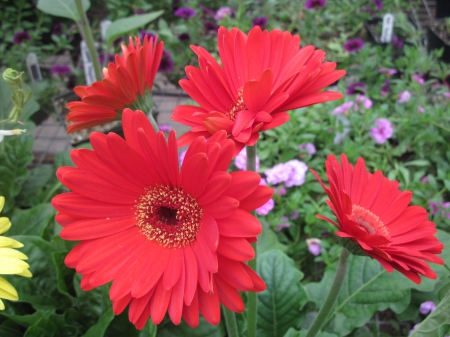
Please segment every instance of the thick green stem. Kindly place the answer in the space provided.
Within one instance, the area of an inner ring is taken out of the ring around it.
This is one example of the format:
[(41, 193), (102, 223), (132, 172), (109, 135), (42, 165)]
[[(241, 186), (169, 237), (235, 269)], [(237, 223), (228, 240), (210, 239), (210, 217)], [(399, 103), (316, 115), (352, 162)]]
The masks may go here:
[(97, 82), (101, 80), (102, 76), (101, 68), (97, 51), (95, 47), (94, 40), (91, 28), (85, 11), (83, 7), (82, 0), (75, 0), (78, 12), (80, 19), (79, 26), (81, 29), (83, 38), (85, 39), (86, 43), (91, 55)]
[(342, 248), (335, 276), (332, 285), (326, 298), (319, 312), (311, 326), (308, 331), (305, 337), (314, 337), (321, 329), (334, 306), (339, 294), (341, 288), (346, 274), (347, 265), (347, 261), (350, 253), (346, 248)]
[(230, 337), (239, 337), (239, 336), (235, 314), (235, 313), (223, 306), (224, 317), (225, 319), (225, 323), (227, 331), (227, 336)]
[[(257, 321), (257, 292), (248, 292), (248, 304), (247, 327), (247, 337), (256, 337)], [(253, 146), (247, 146), (246, 149), (247, 156), (246, 169), (249, 171), (256, 171), (256, 144)], [(257, 246), (255, 242), (252, 245), (255, 252), (255, 258), (248, 262), (248, 266), (256, 272), (257, 270)], [(256, 216), (255, 212), (252, 214)]]

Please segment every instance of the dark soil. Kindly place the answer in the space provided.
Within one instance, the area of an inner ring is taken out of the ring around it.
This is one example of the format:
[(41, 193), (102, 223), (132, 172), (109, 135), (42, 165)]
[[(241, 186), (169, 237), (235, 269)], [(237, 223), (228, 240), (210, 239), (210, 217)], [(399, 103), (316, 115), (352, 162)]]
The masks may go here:
[(439, 36), (442, 41), (448, 46), (450, 46), (450, 27), (448, 28), (447, 29), (445, 21), (434, 21), (430, 22), (430, 28), (434, 31), (437, 36)]

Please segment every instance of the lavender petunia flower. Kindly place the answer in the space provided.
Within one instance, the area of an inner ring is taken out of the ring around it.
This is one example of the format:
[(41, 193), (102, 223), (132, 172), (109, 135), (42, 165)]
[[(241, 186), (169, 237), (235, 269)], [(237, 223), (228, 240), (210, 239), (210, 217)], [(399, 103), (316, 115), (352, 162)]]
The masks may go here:
[(294, 159), (285, 163), (285, 167), (288, 167), (290, 170), (288, 179), (284, 182), (286, 187), (298, 186), (302, 185), (305, 181), (305, 177), (308, 170), (308, 166), (303, 162), (296, 159)]
[(357, 82), (350, 85), (349, 86), (346, 93), (348, 94), (346, 95), (363, 94), (364, 94), (366, 86), (364, 83), (360, 82)]
[(13, 40), (14, 44), (20, 45), (21, 44), (24, 42), (32, 40), (31, 39), (31, 37), (27, 31), (23, 31), (15, 34)]
[(385, 84), (384, 85), (381, 89), (381, 94), (383, 97), (386, 96), (389, 91), (390, 87), (390, 82), (389, 80), (385, 80)]
[(385, 143), (388, 139), (392, 137), (393, 133), (393, 128), (391, 123), (389, 120), (382, 118), (378, 118), (375, 122), (376, 126), (370, 129), (370, 133), (371, 137), (375, 140), (376, 143), (381, 144)]
[(283, 163), (279, 163), (264, 172), (265, 173), (267, 182), (274, 185), (277, 184), (287, 181), (289, 177), (291, 169), (288, 167)]
[(400, 93), (399, 92), (397, 103), (399, 104), (403, 104), (409, 101), (411, 97), (411, 93), (407, 90), (404, 91)]
[[(373, 103), (371, 99), (363, 95), (358, 95), (356, 98), (356, 103), (362, 103), (364, 108), (367, 109), (371, 109), (373, 105)], [(355, 111), (359, 111), (357, 109), (357, 105), (356, 104)], [(360, 112), (363, 113), (363, 111)]]
[(434, 302), (432, 301), (425, 301), (427, 302), (423, 302), (420, 306), (419, 312), (424, 315), (427, 315), (432, 312), (436, 309), (436, 306)]
[(309, 10), (313, 9), (318, 10), (316, 9), (322, 8), (325, 6), (326, 2), (326, 0), (307, 0), (305, 4), (305, 8)]
[(411, 335), (420, 325), (420, 323), (417, 324), (416, 323), (410, 331), (409, 331), (408, 335)]
[(414, 74), (411, 76), (413, 80), (417, 83), (421, 85), (424, 85), (425, 83), (425, 79), (420, 76), (416, 74)]
[(172, 54), (168, 51), (164, 50), (162, 55), (161, 62), (158, 69), (158, 72), (170, 72), (173, 68), (174, 63), (170, 56)]
[(306, 239), (306, 241), (308, 248), (309, 252), (315, 256), (317, 256), (321, 254), (321, 250), (322, 250), (320, 243), (321, 243), (321, 240), (316, 238), (312, 238), (310, 239)]
[[(247, 159), (246, 148), (243, 148), (240, 152), (235, 158), (234, 163), (236, 167), (240, 170), (246, 170), (246, 163)], [(256, 171), (258, 171), (259, 170), (260, 160), (258, 156), (256, 156)]]
[(267, 18), (265, 17), (257, 17), (253, 19), (253, 23), (252, 27), (257, 26), (258, 26), (262, 29), (264, 29), (267, 25)]
[(282, 216), (280, 220), (283, 222), (277, 226), (275, 230), (278, 232), (285, 228), (289, 228), (290, 226), (289, 220), (288, 217), (284, 216)]
[(430, 209), (430, 213), (433, 215), (437, 214), (439, 210), (439, 205), (437, 203), (431, 202), (429, 204)]
[(196, 11), (194, 9), (187, 7), (179, 7), (174, 13), (175, 16), (185, 19), (188, 19), (193, 17), (196, 15)]
[(344, 44), (344, 48), (347, 52), (352, 53), (359, 51), (364, 45), (364, 41), (360, 39), (353, 39), (349, 40)]
[(65, 65), (55, 65), (51, 67), (51, 73), (53, 74), (57, 74), (63, 76), (68, 74), (71, 73), (71, 70), (69, 66)]
[(373, 0), (374, 5), (378, 8), (379, 12), (380, 11), (383, 9), (383, 5), (382, 0)]
[(398, 37), (394, 35), (391, 42), (393, 46), (394, 47), (398, 49), (402, 49), (404, 45), (404, 41), (400, 40), (400, 38), (398, 38)]
[(335, 108), (332, 113), (333, 115), (342, 114), (347, 114), (351, 107), (353, 107), (354, 103), (355, 102), (346, 102), (341, 105)]
[(267, 203), (256, 209), (256, 213), (259, 215), (268, 215), (270, 211), (274, 208), (274, 205), (275, 203), (273, 199), (270, 199)]
[(219, 8), (214, 16), (214, 18), (216, 21), (220, 21), (224, 19), (225, 17), (229, 17), (232, 16), (233, 12), (230, 7), (223, 7)]
[(290, 219), (293, 220), (294, 220), (298, 219), (299, 215), (299, 212), (295, 210), (294, 210), (291, 215)]
[(159, 131), (165, 132), (169, 132), (173, 129), (172, 128), (170, 125), (166, 124), (162, 124), (160, 125), (159, 126)]
[(391, 75), (395, 75), (398, 71), (395, 69), (389, 69), (382, 67), (377, 70), (381, 73), (383, 73), (393, 76)]
[(316, 153), (316, 149), (313, 143), (307, 142), (309, 143), (303, 143), (298, 146), (298, 149), (301, 150), (306, 150), (310, 156), (314, 155)]
[(191, 38), (189, 34), (187, 33), (182, 33), (179, 35), (178, 36), (179, 41), (184, 42), (186, 42), (190, 40)]

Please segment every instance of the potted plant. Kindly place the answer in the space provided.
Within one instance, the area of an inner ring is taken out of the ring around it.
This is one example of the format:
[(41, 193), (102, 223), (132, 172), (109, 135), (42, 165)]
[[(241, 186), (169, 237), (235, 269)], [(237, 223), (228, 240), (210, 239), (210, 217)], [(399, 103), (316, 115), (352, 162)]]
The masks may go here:
[(427, 48), (429, 52), (433, 50), (443, 48), (443, 53), (441, 57), (442, 60), (450, 64), (450, 18), (440, 18), (434, 20), (430, 22), (427, 33), (428, 33), (428, 44)]

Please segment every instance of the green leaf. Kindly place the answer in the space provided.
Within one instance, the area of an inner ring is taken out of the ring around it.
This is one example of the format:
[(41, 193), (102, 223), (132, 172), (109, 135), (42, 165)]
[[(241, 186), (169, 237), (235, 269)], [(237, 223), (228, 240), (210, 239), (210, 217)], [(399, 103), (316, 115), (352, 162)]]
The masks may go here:
[(189, 326), (183, 321), (177, 326), (169, 322), (160, 327), (158, 327), (157, 334), (158, 337), (183, 337), (187, 336), (192, 337), (221, 337), (225, 336), (225, 329), (222, 323), (216, 326), (210, 324), (202, 317), (200, 317), (200, 322), (198, 327), (194, 329)]
[(23, 337), (23, 333), (12, 328), (5, 326), (0, 326), (0, 336), (5, 337)]
[(289, 328), (295, 326), (299, 323), (300, 310), (307, 301), (308, 296), (304, 288), (299, 282), (303, 277), (303, 273), (295, 267), (293, 261), (282, 252), (278, 250), (272, 250), (261, 254), (258, 259), (258, 269), (267, 286), (266, 290), (258, 295), (258, 336), (282, 337)]
[(430, 165), (430, 162), (427, 160), (414, 160), (407, 162), (403, 163), (404, 166), (413, 166), (426, 167)]
[(44, 315), (42, 311), (38, 311), (31, 315), (15, 315), (9, 314), (2, 312), (0, 313), (4, 316), (24, 327), (28, 327), (34, 324), (43, 317), (44, 317)]
[(52, 220), (56, 213), (53, 207), (48, 203), (42, 204), (26, 210), (15, 209), (13, 215), (10, 220), (11, 220), (12, 225), (8, 232), (8, 235), (34, 235), (42, 237), (45, 230), (48, 225)]
[[(74, 20), (75, 22), (79, 22), (81, 20), (77, 8), (75, 0), (39, 0), (37, 4), (37, 8), (42, 11), (48, 14), (55, 16), (67, 18)], [(86, 12), (90, 7), (90, 0), (82, 0), (83, 8)]]
[(450, 325), (450, 291), (449, 291), (433, 312), (428, 315), (427, 317), (419, 326), (409, 337), (442, 337), (444, 333), (448, 332)]
[(99, 321), (88, 330), (83, 336), (84, 337), (92, 337), (103, 336), (109, 325), (114, 318), (115, 316), (112, 310), (112, 308), (108, 308), (100, 317)]
[[(307, 330), (304, 330), (298, 331), (293, 328), (290, 328), (283, 337), (302, 337), (306, 336), (307, 332)], [(337, 337), (337, 335), (331, 333), (325, 332), (320, 332), (315, 336), (318, 337)]]
[(121, 36), (135, 29), (137, 29), (147, 24), (162, 15), (164, 11), (160, 10), (161, 11), (157, 11), (142, 15), (136, 15), (129, 17), (116, 20), (110, 25), (106, 31), (106, 39), (107, 43), (112, 43), (116, 38)]
[(24, 337), (43, 337), (41, 336), (50, 337), (67, 337), (74, 336), (78, 335), (78, 331), (77, 327), (67, 324), (64, 319), (64, 316), (53, 314), (53, 315), (46, 317), (40, 319), (26, 331)]
[(61, 293), (72, 297), (76, 296), (75, 291), (73, 285), (73, 279), (75, 274), (75, 270), (70, 268), (66, 267), (64, 263), (64, 260), (66, 256), (66, 252), (56, 252), (52, 254), (53, 261), (56, 268), (57, 274), (57, 283), (58, 289)]
[(258, 218), (263, 228), (262, 232), (258, 238), (257, 246), (258, 248), (258, 254), (261, 254), (266, 251), (271, 250), (280, 250), (284, 252), (286, 251), (287, 247), (280, 242), (276, 234), (270, 227), (267, 221), (262, 218)]
[(36, 205), (42, 202), (42, 196), (40, 193), (44, 188), (51, 180), (55, 178), (55, 171), (52, 167), (48, 166), (40, 166), (29, 170), (29, 174), (27, 178), (23, 184), (20, 192), (17, 198), (19, 207), (31, 207)]

